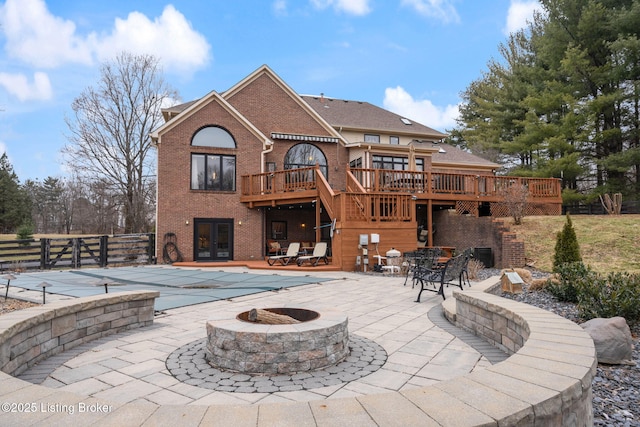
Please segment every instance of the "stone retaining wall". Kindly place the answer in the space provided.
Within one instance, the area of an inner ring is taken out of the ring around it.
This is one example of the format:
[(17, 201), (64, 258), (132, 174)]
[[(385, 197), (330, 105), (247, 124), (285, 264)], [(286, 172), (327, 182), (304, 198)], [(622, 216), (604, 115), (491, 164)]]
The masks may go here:
[(0, 370), (12, 375), (18, 375), (41, 360), (86, 342), (129, 329), (150, 325), (154, 317), (154, 300), (159, 296), (159, 292), (148, 291), (140, 292), (129, 291), (55, 302), (23, 310), (16, 311), (0, 316)]
[[(448, 315), (461, 325), (478, 333), (513, 354), (505, 361), (487, 368), (429, 386), (396, 393), (385, 393), (346, 398), (287, 403), (268, 403), (257, 405), (179, 405), (163, 406), (144, 404), (109, 402), (30, 384), (0, 371), (0, 403), (11, 404), (45, 401), (49, 405), (72, 405), (96, 408), (76, 415), (38, 411), (34, 413), (6, 411), (0, 414), (0, 425), (60, 424), (113, 426), (130, 425), (202, 426), (207, 425), (249, 425), (254, 426), (303, 425), (456, 426), (589, 426), (593, 424), (591, 383), (597, 367), (595, 347), (587, 333), (574, 323), (544, 310), (486, 293), (495, 284), (496, 278), (491, 282), (462, 291), (454, 291), (454, 298), (448, 299)], [(0, 316), (0, 342), (3, 367), (9, 358), (6, 342), (25, 330), (39, 330), (39, 324), (72, 313), (63, 306), (84, 304), (85, 298), (60, 304), (60, 316), (46, 315), (46, 307), (32, 319)], [(19, 340), (37, 345), (38, 339), (24, 341), (24, 336)], [(20, 371), (20, 366), (12, 366), (13, 371)], [(24, 326), (16, 327), (17, 321)]]
[(505, 361), (488, 368), (485, 373), (471, 373), (465, 378), (486, 377), (487, 383), (515, 398), (529, 404), (526, 417), (532, 421), (526, 425), (589, 426), (593, 424), (592, 396), (592, 379), (596, 372), (597, 362), (595, 347), (591, 338), (580, 326), (550, 312), (495, 295), (500, 292), (500, 284), (491, 282), (460, 292), (454, 292), (456, 306), (455, 315), (445, 310), (447, 317), (459, 326), (472, 332), (512, 355)]

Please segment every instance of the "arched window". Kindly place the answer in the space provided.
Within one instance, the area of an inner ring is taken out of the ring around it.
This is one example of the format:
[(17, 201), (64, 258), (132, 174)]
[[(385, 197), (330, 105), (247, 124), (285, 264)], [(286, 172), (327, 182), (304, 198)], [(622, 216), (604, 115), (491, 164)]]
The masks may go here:
[(284, 159), (284, 169), (304, 168), (312, 166), (319, 165), (321, 171), (326, 178), (328, 178), (328, 170), (326, 158), (321, 150), (314, 145), (306, 143), (300, 143), (290, 148)]
[[(191, 153), (191, 189), (196, 190), (223, 191), (235, 191), (236, 177), (236, 156), (231, 154), (224, 153), (215, 153), (219, 150), (210, 150), (210, 153)], [(207, 126), (197, 131), (194, 135), (191, 142), (192, 146), (208, 147), (213, 148), (236, 148), (236, 143), (231, 134), (221, 127), (215, 126)]]
[(191, 144), (193, 146), (215, 147), (220, 148), (236, 148), (236, 144), (232, 135), (223, 128), (215, 126), (208, 126), (201, 129), (193, 136)]

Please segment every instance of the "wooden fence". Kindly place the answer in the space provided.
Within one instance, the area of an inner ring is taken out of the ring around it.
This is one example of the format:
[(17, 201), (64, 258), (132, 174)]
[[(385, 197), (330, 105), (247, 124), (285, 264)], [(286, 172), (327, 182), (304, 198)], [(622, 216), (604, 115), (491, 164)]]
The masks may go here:
[(46, 270), (56, 268), (66, 268), (77, 269), (83, 267), (103, 267), (117, 265), (148, 264), (155, 263), (155, 233), (140, 234), (88, 236), (64, 238), (48, 238), (0, 241), (0, 271), (8, 270), (17, 271), (33, 269)]
[[(569, 205), (563, 205), (562, 210), (563, 214), (569, 213), (572, 215), (603, 215), (607, 213), (599, 200), (588, 204), (580, 203), (573, 203)], [(640, 214), (640, 201), (624, 201), (623, 199), (621, 213), (624, 214)]]

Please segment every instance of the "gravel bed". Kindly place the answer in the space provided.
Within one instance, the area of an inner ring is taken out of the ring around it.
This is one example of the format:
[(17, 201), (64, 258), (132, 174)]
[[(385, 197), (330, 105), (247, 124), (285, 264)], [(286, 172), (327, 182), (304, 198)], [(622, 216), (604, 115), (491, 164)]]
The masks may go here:
[[(630, 325), (634, 344), (633, 353), (634, 365), (609, 365), (599, 364), (592, 384), (593, 396), (594, 426), (621, 427), (619, 426), (640, 427), (640, 324)], [(583, 322), (579, 317), (575, 304), (560, 302), (550, 293), (543, 291), (528, 292), (526, 288), (522, 294), (505, 294), (501, 296), (533, 305), (555, 313), (579, 324)], [(486, 269), (477, 273), (480, 280), (500, 274), (500, 270)], [(533, 278), (545, 277), (549, 274), (536, 271), (532, 271)]]

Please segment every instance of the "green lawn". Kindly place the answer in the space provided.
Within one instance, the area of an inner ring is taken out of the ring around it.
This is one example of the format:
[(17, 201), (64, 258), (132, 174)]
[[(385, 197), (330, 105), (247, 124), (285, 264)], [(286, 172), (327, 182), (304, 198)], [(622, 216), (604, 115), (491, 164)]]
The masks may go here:
[[(584, 263), (596, 271), (603, 273), (618, 271), (625, 271), (631, 273), (640, 273), (640, 215), (622, 215), (618, 216), (602, 215), (572, 215), (571, 218), (580, 247)], [(551, 271), (557, 232), (561, 231), (566, 222), (566, 216), (537, 216), (524, 218), (522, 225), (516, 226), (511, 223), (511, 230), (517, 233), (518, 237), (524, 240), (526, 257), (534, 260), (536, 268), (545, 271)]]

